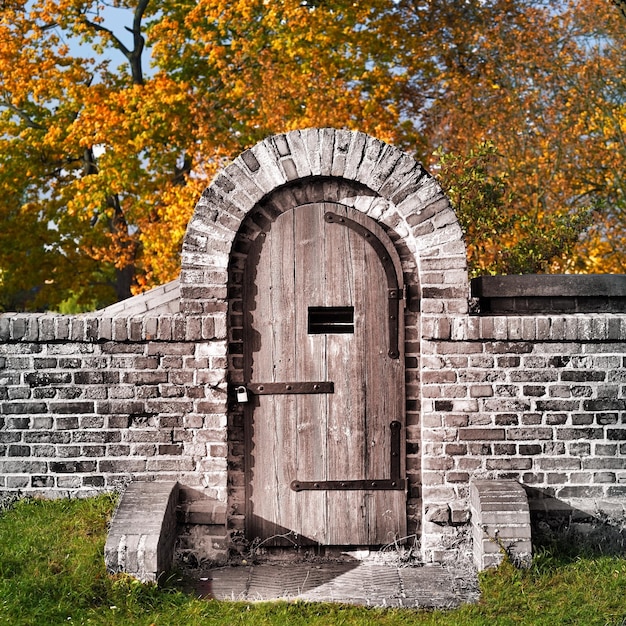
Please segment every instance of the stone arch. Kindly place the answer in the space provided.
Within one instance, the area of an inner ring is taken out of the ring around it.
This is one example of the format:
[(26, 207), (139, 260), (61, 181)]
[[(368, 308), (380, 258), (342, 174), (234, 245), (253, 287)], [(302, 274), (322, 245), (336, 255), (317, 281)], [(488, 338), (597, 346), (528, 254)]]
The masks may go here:
[[(223, 367), (222, 380), (229, 382), (230, 392), (242, 376), (241, 341), (237, 320), (237, 310), (241, 299), (240, 276), (249, 247), (271, 217), (304, 202), (338, 201), (356, 209), (373, 219), (386, 231), (399, 252), (406, 289), (405, 333), (407, 476), (409, 486), (407, 520), (411, 532), (419, 532), (422, 515), (422, 410), (420, 394), (421, 340), (449, 336), (452, 316), (468, 312), (468, 284), (465, 247), (457, 218), (439, 184), (410, 156), (398, 149), (360, 132), (329, 129), (307, 129), (270, 137), (243, 153), (217, 175), (200, 199), (188, 227), (183, 246), (181, 278), (181, 312), (188, 314), (209, 316), (217, 328), (222, 328), (221, 348), (213, 348)], [(230, 526), (235, 531), (243, 527), (243, 464), (241, 416), (231, 402), (225, 404), (221, 423), (228, 423)]]
[(411, 157), (397, 148), (360, 132), (330, 129), (307, 129), (270, 137), (243, 153), (219, 173), (200, 198), (188, 227), (183, 244), (181, 278), (181, 311), (188, 313), (216, 312), (225, 308), (229, 258), (234, 241), (244, 219), (259, 202), (280, 188), (293, 186), (296, 181), (320, 178), (348, 181), (374, 194), (387, 204), (358, 205), (367, 213), (396, 234), (396, 239), (411, 252), (419, 276), (420, 292), (412, 297), (442, 300), (442, 310), (446, 308), (446, 301), (455, 301), (454, 307), (467, 305), (466, 255), (460, 225), (438, 182)]

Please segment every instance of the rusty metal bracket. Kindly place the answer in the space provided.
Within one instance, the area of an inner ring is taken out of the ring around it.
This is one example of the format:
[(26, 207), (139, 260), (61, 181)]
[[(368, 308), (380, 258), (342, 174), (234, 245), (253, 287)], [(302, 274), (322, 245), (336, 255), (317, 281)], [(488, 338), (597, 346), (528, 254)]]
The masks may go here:
[(328, 381), (311, 381), (309, 382), (282, 382), (260, 383), (248, 383), (246, 386), (249, 391), (256, 395), (300, 394), (334, 393), (334, 382)]
[(401, 424), (398, 420), (390, 423), (391, 437), (390, 468), (390, 478), (378, 479), (337, 480), (325, 481), (307, 481), (293, 480), (290, 485), (291, 490), (298, 492), (308, 490), (404, 490), (406, 487), (406, 480), (401, 477), (401, 465), (400, 461), (401, 443)]
[(400, 355), (399, 348), (399, 327), (400, 301), (403, 297), (403, 293), (399, 286), (399, 282), (393, 262), (387, 249), (377, 236), (364, 226), (355, 221), (332, 212), (326, 212), (324, 218), (327, 223), (333, 223), (343, 225), (363, 237), (373, 248), (381, 262), (387, 278), (388, 294), (388, 315), (389, 345), (388, 354), (390, 358), (398, 359)]

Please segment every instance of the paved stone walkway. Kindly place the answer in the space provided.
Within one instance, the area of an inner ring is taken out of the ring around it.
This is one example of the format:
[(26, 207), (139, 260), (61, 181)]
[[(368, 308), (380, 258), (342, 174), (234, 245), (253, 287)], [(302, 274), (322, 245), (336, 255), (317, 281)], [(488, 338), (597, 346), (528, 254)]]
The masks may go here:
[(441, 566), (400, 567), (356, 561), (355, 562), (309, 563), (272, 563), (223, 567), (207, 570), (196, 575), (194, 590), (201, 597), (236, 601), (301, 600), (318, 602), (336, 602), (367, 606), (421, 608), (454, 608), (464, 603), (476, 601), (478, 597), (475, 573), (455, 573)]

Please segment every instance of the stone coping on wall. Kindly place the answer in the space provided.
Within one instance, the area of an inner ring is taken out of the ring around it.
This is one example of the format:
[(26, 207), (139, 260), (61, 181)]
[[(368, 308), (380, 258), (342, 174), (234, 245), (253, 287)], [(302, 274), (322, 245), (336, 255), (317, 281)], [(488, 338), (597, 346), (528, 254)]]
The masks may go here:
[(470, 483), (470, 498), (472, 529), (474, 564), (480, 570), (499, 565), (506, 554), (518, 565), (529, 566), (532, 555), (531, 528), (528, 498), (522, 485), (512, 480), (475, 480)]
[(611, 313), (626, 312), (626, 275), (619, 274), (573, 275), (566, 274), (554, 275), (527, 274), (523, 275), (484, 276), (471, 280), (471, 295), (478, 300), (481, 314)]
[(226, 314), (221, 312), (201, 315), (191, 315), (164, 313), (150, 311), (144, 314), (126, 316), (118, 315), (111, 317), (100, 315), (69, 316), (56, 314), (18, 313), (9, 313), (0, 315), (0, 341), (5, 343), (28, 342), (38, 343), (67, 341), (80, 343), (85, 342), (89, 343), (110, 341), (119, 342), (154, 341), (213, 341), (226, 339)]
[(605, 313), (606, 314), (565, 314), (545, 315), (541, 314), (443, 317), (422, 319), (423, 337), (430, 340), (475, 341), (491, 340), (496, 341), (583, 342), (618, 342), (626, 340), (626, 315)]
[[(201, 315), (169, 314), (156, 314), (151, 311), (143, 315), (107, 317), (101, 315), (71, 316), (43, 313), (7, 313), (0, 315), (0, 342), (35, 342), (58, 341), (95, 342), (104, 341), (185, 341), (226, 339), (226, 315), (220, 312)], [(558, 341), (605, 342), (626, 340), (626, 316), (622, 314), (548, 315), (529, 315), (507, 315), (489, 316), (429, 317), (422, 320), (423, 338), (434, 340), (473, 341), (490, 340), (503, 341)]]
[(174, 481), (162, 482), (131, 482), (122, 496), (111, 522), (104, 552), (107, 571), (112, 574), (125, 572), (134, 576), (145, 582), (154, 582), (172, 566), (176, 536), (176, 512), (179, 494), (179, 483)]
[(178, 278), (169, 282), (151, 289), (143, 293), (119, 302), (89, 314), (89, 316), (106, 317), (116, 318), (119, 317), (127, 317), (146, 313), (157, 314), (178, 313), (180, 308), (180, 282)]

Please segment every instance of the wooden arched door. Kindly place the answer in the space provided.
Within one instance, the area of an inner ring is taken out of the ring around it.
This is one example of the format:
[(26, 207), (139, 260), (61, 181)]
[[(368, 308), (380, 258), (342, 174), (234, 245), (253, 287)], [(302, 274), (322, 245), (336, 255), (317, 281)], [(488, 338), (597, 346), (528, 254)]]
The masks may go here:
[(266, 540), (289, 532), (301, 542), (327, 545), (381, 545), (406, 534), (406, 492), (404, 474), (404, 387), (402, 305), (402, 281), (398, 256), (389, 238), (374, 221), (355, 210), (336, 203), (316, 203), (299, 206), (280, 215), (258, 239), (248, 258), (244, 290), (244, 364), (247, 396), (246, 421), (247, 537)]

